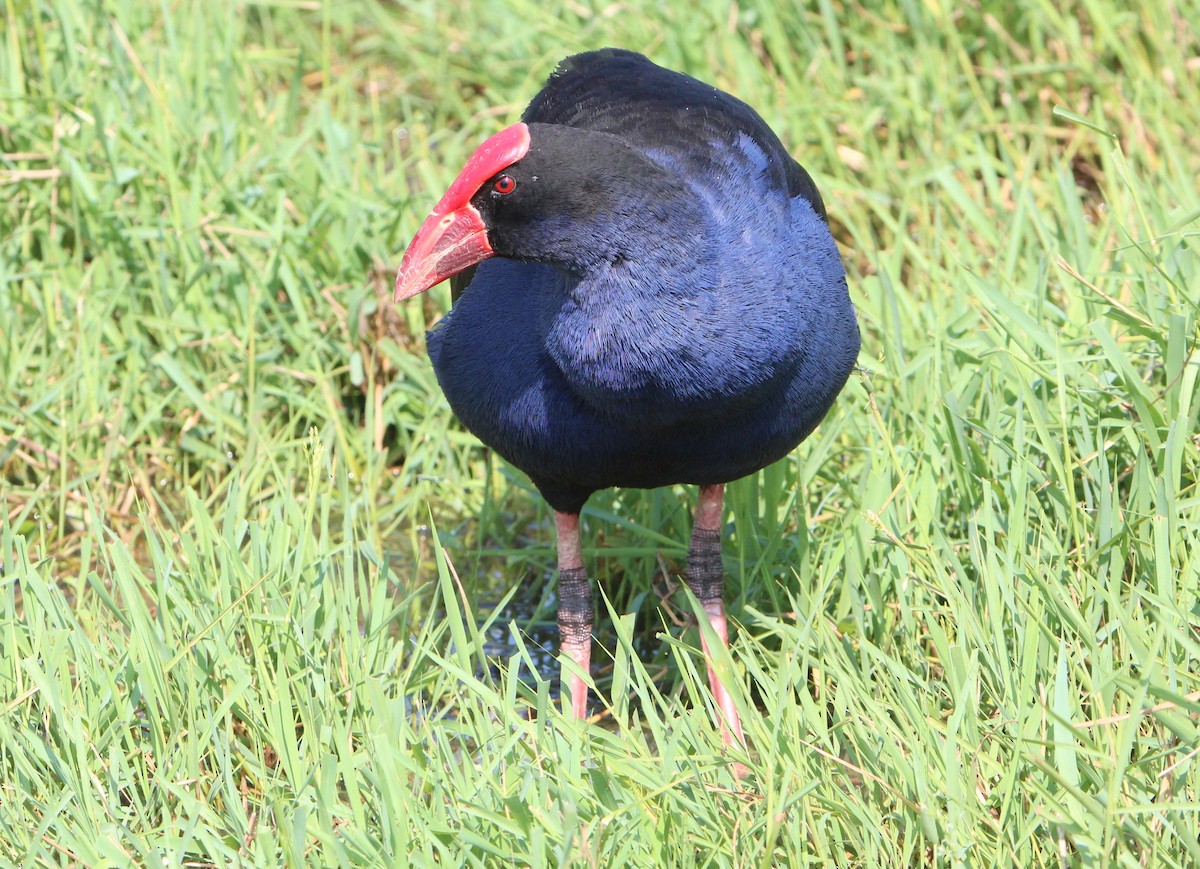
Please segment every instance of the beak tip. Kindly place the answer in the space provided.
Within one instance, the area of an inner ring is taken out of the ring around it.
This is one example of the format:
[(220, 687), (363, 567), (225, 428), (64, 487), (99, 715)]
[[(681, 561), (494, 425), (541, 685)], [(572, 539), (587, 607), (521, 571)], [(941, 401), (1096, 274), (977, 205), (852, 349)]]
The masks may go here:
[(430, 284), (426, 283), (419, 269), (410, 269), (407, 256), (397, 272), (393, 290), (393, 302), (398, 303), (419, 294), (429, 288)]

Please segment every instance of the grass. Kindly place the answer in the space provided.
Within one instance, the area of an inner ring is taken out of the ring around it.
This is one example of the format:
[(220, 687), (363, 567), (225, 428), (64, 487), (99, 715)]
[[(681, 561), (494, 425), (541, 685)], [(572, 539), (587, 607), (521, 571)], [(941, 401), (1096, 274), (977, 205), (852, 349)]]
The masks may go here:
[[(1200, 864), (1200, 438), (1197, 358), (1200, 60), (1195, 0), (1143, 5), (1023, 0), (1002, 13), (980, 4), (819, 2), (804, 10), (767, 1), (587, 4), (380, 2), (193, 4), (5, 0), (0, 58), (0, 865), (738, 865), (1186, 866)], [(816, 435), (785, 462), (731, 487), (726, 559), (736, 636), (729, 658), (748, 725), (750, 779), (736, 782), (712, 722), (695, 631), (674, 627), (687, 601), (659, 601), (683, 560), (691, 492), (605, 492), (589, 502), (586, 561), (603, 588), (599, 728), (562, 717), (543, 647), (553, 618), (551, 522), (526, 480), (491, 457), (451, 419), (423, 352), (422, 333), (449, 301), (446, 288), (398, 308), (387, 297), (400, 251), (473, 145), (516, 115), (560, 56), (609, 43), (640, 49), (753, 103), (819, 181), (845, 254), (864, 335), (862, 367)]]

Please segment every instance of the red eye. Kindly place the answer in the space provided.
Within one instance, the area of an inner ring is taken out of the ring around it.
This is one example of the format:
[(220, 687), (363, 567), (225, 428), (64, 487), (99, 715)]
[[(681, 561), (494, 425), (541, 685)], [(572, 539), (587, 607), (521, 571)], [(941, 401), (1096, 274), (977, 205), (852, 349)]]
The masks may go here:
[(515, 180), (510, 176), (506, 175), (502, 175), (497, 178), (493, 184), (493, 189), (498, 193), (504, 195), (510, 194), (515, 190), (516, 184)]

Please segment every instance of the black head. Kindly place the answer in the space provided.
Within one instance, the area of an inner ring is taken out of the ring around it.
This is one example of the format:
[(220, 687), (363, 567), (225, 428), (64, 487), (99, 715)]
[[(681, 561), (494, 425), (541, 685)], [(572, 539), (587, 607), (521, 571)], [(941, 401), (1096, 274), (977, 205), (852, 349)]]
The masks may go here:
[(404, 259), (396, 282), (396, 299), (410, 297), (490, 256), (549, 263), (579, 275), (626, 259), (650, 237), (670, 238), (669, 224), (692, 217), (695, 206), (687, 186), (648, 157), (610, 134), (571, 127), (536, 123), (514, 125), (483, 144), (419, 230)]
[(515, 259), (552, 263), (582, 273), (629, 256), (630, 236), (640, 224), (670, 221), (691, 197), (684, 185), (643, 154), (609, 134), (556, 125), (529, 124), (530, 148), (525, 157), (488, 179), (470, 201), (482, 217), (495, 254)]

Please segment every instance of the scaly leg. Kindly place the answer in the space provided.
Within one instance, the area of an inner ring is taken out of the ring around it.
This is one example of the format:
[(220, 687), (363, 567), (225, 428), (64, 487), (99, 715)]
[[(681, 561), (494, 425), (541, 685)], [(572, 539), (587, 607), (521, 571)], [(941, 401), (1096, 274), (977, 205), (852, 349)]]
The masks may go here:
[[(688, 558), (686, 579), (689, 587), (702, 605), (713, 629), (723, 645), (728, 648), (728, 630), (724, 604), (724, 578), (721, 557), (721, 524), (723, 509), (723, 484), (701, 486)], [(712, 664), (712, 654), (702, 631), (702, 647), (706, 659), (709, 682), (721, 717), (721, 731), (724, 742), (729, 745), (744, 745), (744, 738), (738, 714), (731, 695), (721, 682)]]
[[(591, 590), (582, 560), (578, 513), (562, 513), (555, 511), (559, 576), (558, 595), (559, 601), (558, 618), (561, 651), (570, 657), (584, 673), (590, 672), (590, 658), (593, 624), (593, 603)], [(569, 692), (572, 711), (577, 719), (586, 718), (588, 688), (582, 676), (572, 673)]]

